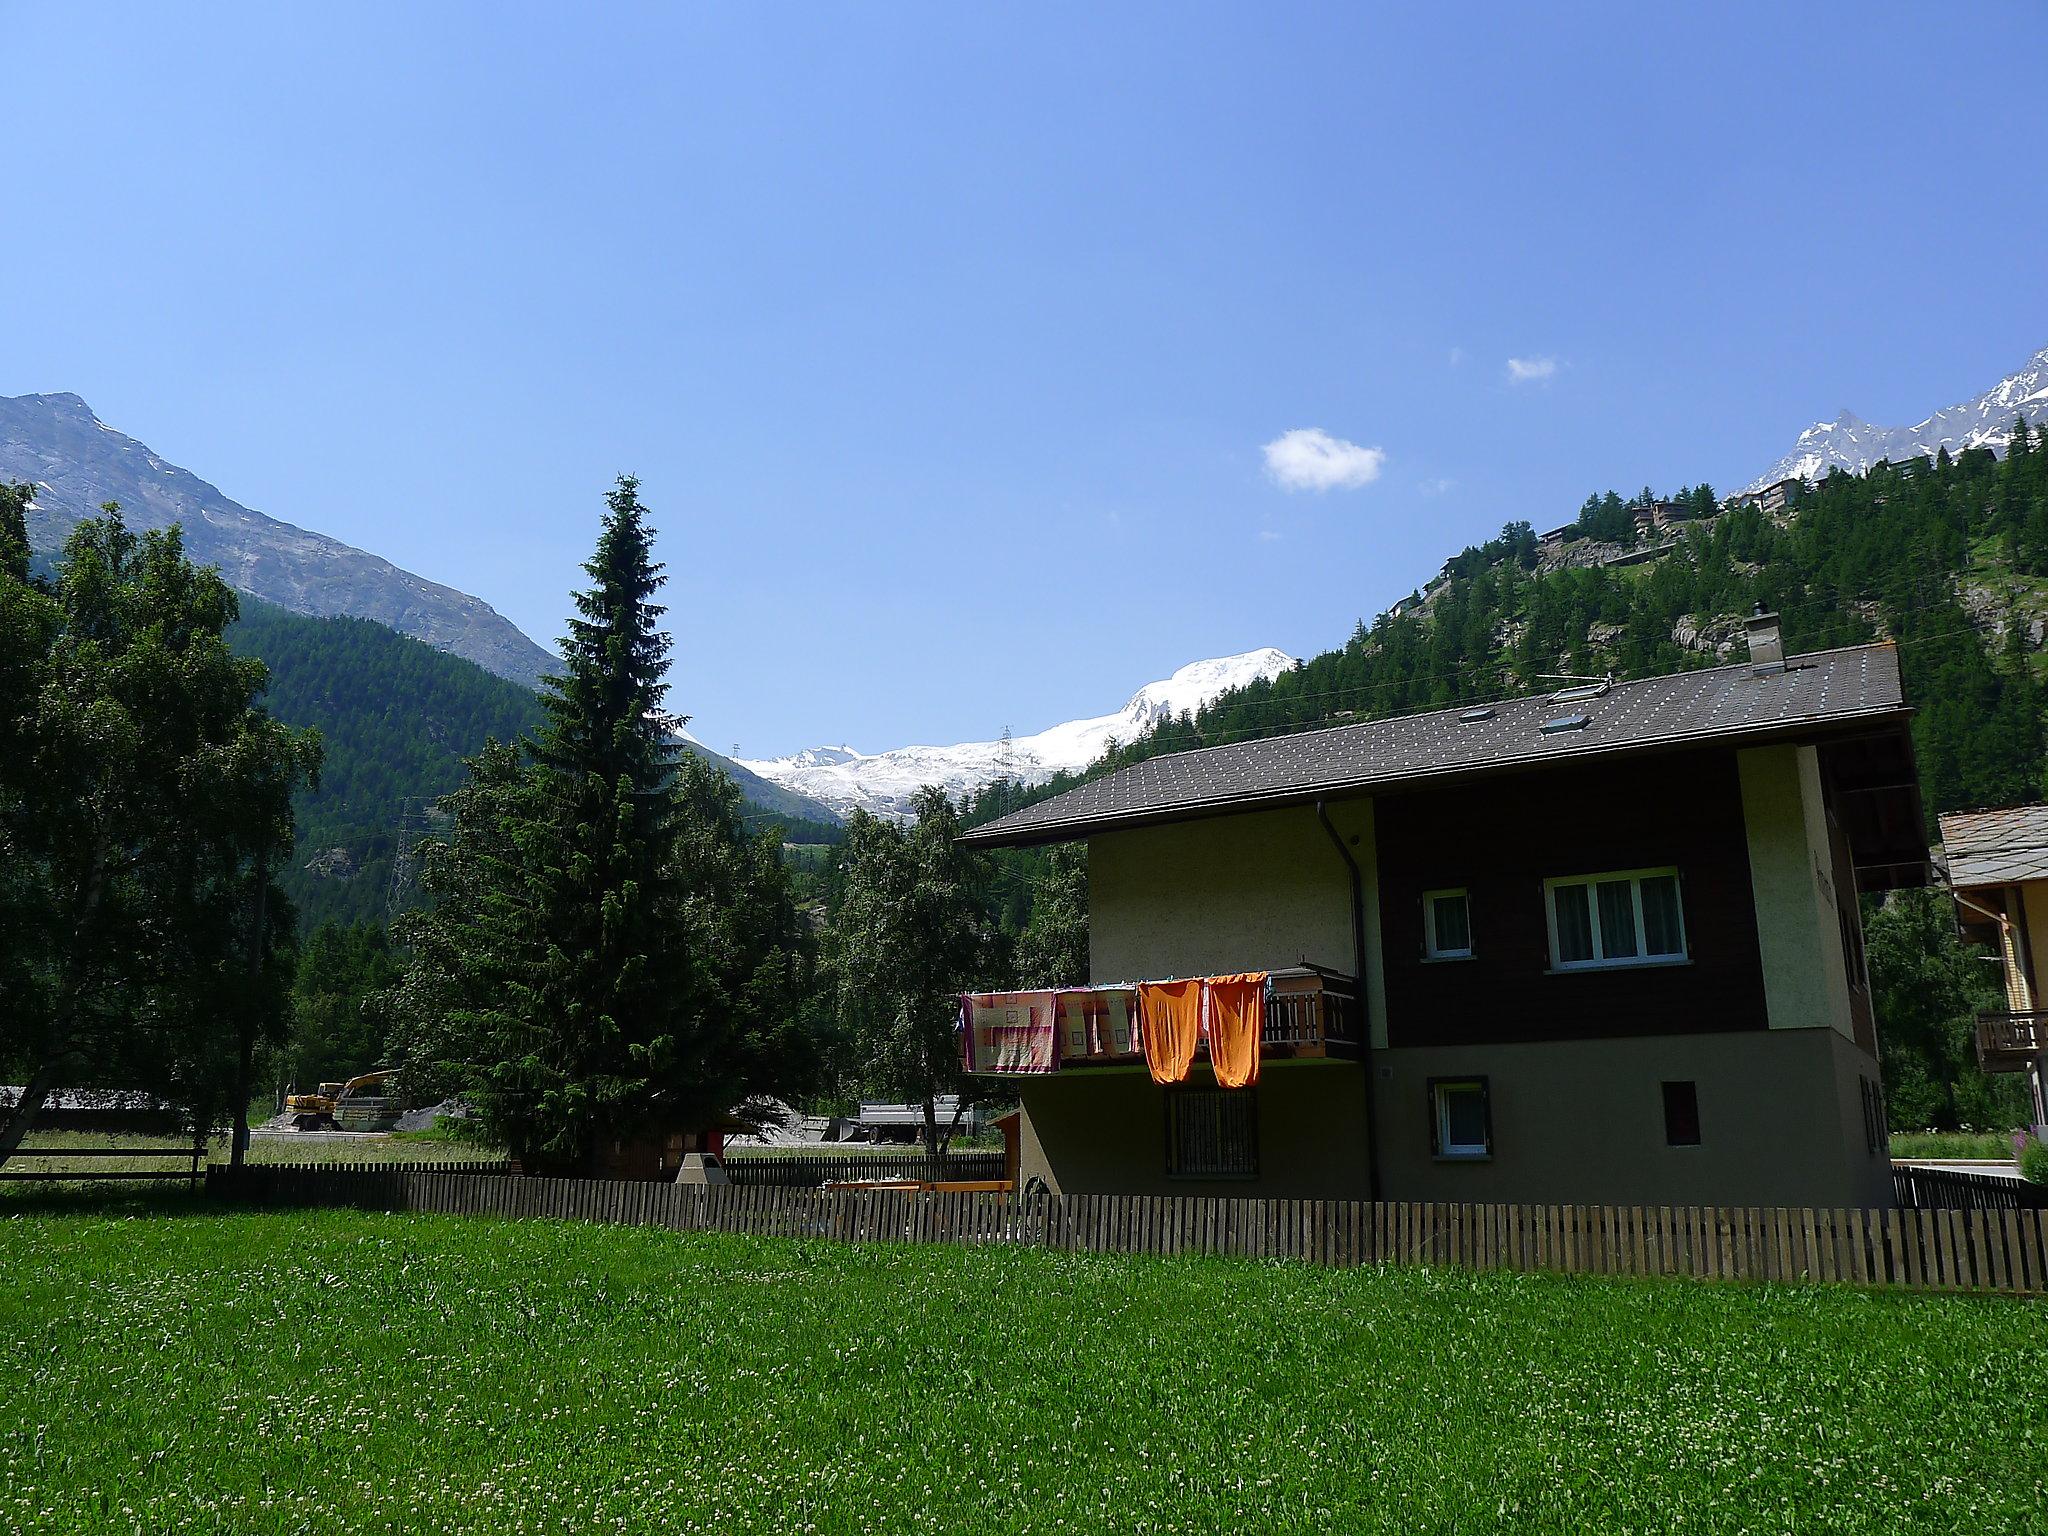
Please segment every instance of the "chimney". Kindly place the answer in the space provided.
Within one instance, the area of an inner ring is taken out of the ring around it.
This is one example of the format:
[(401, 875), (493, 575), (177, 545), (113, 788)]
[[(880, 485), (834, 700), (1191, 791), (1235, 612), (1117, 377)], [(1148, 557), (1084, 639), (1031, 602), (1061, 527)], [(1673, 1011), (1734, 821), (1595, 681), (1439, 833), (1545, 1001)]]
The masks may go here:
[(1784, 672), (1785, 662), (1779, 618), (1776, 612), (1766, 612), (1760, 601), (1745, 622), (1749, 650), (1753, 673), (1758, 676)]

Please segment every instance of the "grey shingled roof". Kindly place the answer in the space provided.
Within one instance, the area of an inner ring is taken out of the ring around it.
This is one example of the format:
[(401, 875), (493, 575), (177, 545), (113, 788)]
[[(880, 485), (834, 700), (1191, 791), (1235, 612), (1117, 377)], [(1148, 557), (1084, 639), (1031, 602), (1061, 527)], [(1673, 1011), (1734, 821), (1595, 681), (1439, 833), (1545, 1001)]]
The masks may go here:
[(1939, 819), (1941, 839), (1948, 863), (1950, 884), (1960, 889), (1988, 887), (2048, 878), (2048, 806), (2038, 805), (1944, 814)]
[[(962, 840), (981, 845), (1027, 844), (1076, 837), (1122, 825), (1189, 818), (1231, 810), (1383, 788), (1413, 781), (1718, 739), (1796, 736), (1906, 714), (1896, 649), (1879, 643), (1795, 657), (1783, 673), (1756, 675), (1748, 663), (1621, 683), (1599, 698), (1561, 703), (1542, 695), (1493, 703), (1487, 720), (1465, 721), (1470, 705), (1150, 758), (974, 829)], [(1543, 734), (1543, 723), (1574, 714), (1588, 717), (1584, 727)]]

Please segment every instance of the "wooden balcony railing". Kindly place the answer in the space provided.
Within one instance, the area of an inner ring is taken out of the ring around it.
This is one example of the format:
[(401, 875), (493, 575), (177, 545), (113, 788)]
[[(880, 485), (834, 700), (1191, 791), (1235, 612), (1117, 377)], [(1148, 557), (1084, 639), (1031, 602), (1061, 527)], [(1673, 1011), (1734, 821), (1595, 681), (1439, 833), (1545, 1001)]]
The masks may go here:
[(2018, 1012), (1987, 1012), (1978, 1014), (1975, 1038), (1978, 1058), (1982, 1070), (1988, 1073), (2023, 1071), (2032, 1065), (2048, 1045), (2048, 1010)]
[(1357, 987), (1353, 978), (1306, 964), (1273, 973), (1261, 1048), (1266, 1055), (1279, 1058), (1356, 1057), (1362, 1037)]

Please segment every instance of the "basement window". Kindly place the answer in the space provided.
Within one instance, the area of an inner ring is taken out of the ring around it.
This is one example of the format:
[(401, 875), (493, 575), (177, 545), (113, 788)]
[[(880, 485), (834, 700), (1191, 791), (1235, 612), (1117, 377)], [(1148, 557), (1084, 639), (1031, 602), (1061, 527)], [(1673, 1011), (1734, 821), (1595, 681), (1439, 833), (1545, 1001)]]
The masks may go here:
[(1701, 1145), (1701, 1135), (1696, 1082), (1688, 1081), (1666, 1081), (1661, 1084), (1667, 1145), (1677, 1147)]
[(1428, 1081), (1433, 1156), (1439, 1160), (1484, 1160), (1491, 1157), (1490, 1106), (1486, 1077), (1454, 1079), (1434, 1077)]
[(1256, 1179), (1259, 1173), (1257, 1098), (1256, 1088), (1224, 1090), (1174, 1089), (1166, 1093), (1166, 1175), (1173, 1179)]
[(1677, 869), (1661, 868), (1552, 879), (1545, 881), (1545, 904), (1552, 970), (1594, 969), (1684, 963), (1688, 958)]
[(1432, 960), (1469, 959), (1473, 954), (1468, 892), (1464, 887), (1424, 892), (1422, 896), (1425, 958)]

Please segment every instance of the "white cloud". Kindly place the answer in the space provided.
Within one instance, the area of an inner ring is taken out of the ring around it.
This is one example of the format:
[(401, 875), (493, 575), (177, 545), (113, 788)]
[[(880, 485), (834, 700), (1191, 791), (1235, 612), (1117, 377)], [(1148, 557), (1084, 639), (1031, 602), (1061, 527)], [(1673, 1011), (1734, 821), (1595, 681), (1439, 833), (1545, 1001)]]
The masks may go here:
[(1515, 384), (1532, 383), (1548, 383), (1556, 374), (1559, 367), (1558, 359), (1551, 356), (1535, 356), (1525, 358), (1511, 357), (1507, 360), (1506, 369), (1508, 381)]
[(1430, 497), (1440, 496), (1451, 490), (1456, 484), (1455, 480), (1447, 477), (1434, 477), (1420, 482), (1418, 489), (1423, 496)]
[(1263, 447), (1267, 472), (1276, 484), (1290, 491), (1306, 490), (1355, 489), (1377, 480), (1387, 456), (1380, 447), (1366, 447), (1331, 435), (1319, 428), (1298, 428), (1286, 432)]
[(1257, 536), (1261, 542), (1276, 542), (1281, 540), (1283, 536), (1280, 532), (1270, 529), (1262, 529)]
[(1461, 366), (1466, 359), (1467, 354), (1461, 346), (1454, 346), (1449, 349), (1447, 356), (1449, 365), (1453, 367)]

